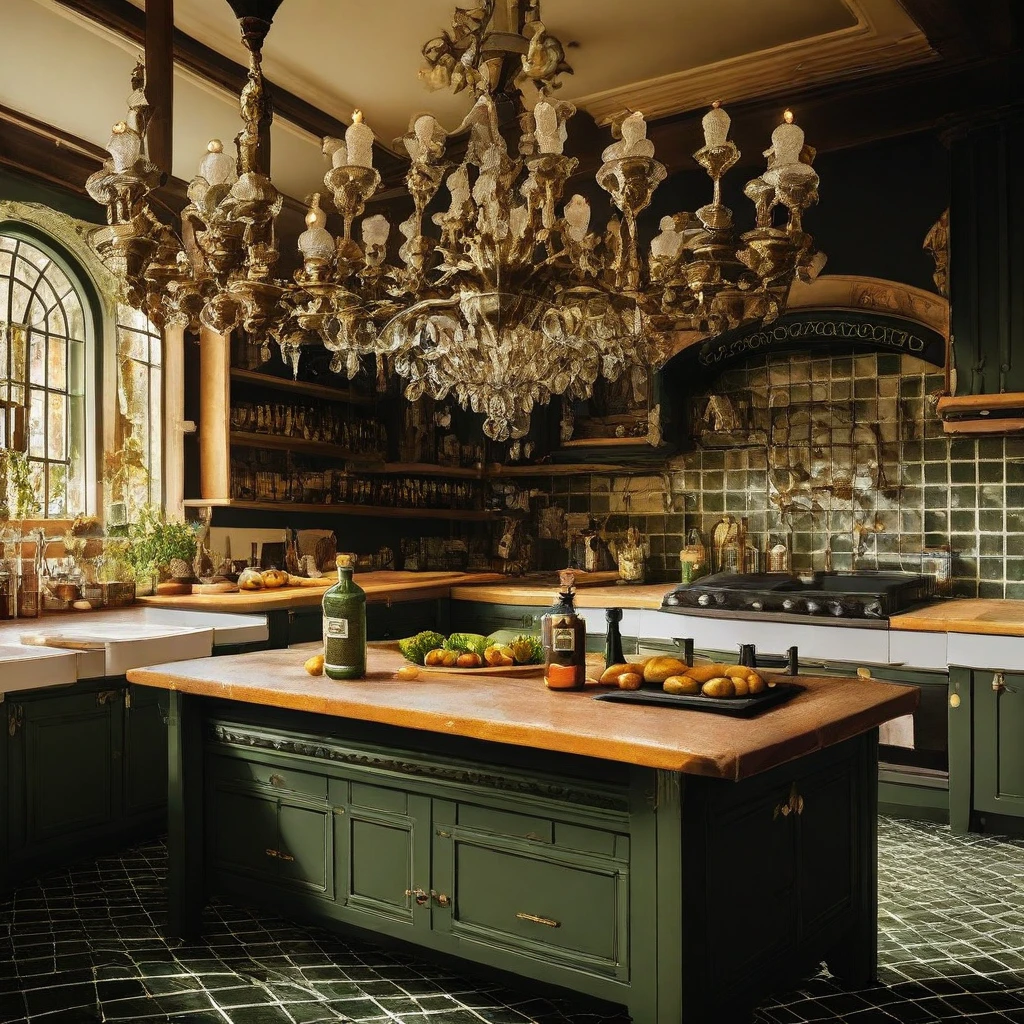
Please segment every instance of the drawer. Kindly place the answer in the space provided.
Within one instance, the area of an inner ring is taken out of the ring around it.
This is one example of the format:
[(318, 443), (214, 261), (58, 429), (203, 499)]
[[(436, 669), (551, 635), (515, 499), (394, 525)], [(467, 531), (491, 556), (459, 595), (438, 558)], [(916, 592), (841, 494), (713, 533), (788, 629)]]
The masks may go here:
[(212, 786), (208, 791), (207, 836), (208, 854), (214, 866), (233, 875), (249, 876), (275, 882), (279, 874), (279, 862), (275, 855), (279, 840), (277, 802), (271, 797)]
[(455, 847), (455, 876), (452, 930), (462, 941), (476, 941), (555, 961), (578, 970), (604, 976), (625, 977), (628, 970), (628, 883), (625, 866), (615, 861), (560, 852), (550, 847), (538, 847), (536, 853), (457, 836)]
[(216, 756), (210, 757), (209, 768), (211, 778), (223, 782), (234, 782), (244, 785), (255, 784), (272, 792), (294, 794), (326, 802), (328, 781), (326, 776), (319, 775), (273, 764), (233, 757)]

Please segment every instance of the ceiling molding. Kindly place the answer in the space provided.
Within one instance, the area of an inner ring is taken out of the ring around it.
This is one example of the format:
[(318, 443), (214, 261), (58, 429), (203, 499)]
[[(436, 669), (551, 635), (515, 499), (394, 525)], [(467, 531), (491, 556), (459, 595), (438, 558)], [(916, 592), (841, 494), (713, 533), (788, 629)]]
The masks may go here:
[(868, 73), (875, 74), (939, 59), (924, 33), (913, 24), (907, 32), (906, 17), (901, 15), (897, 25), (880, 25), (880, 16), (888, 6), (890, 14), (895, 0), (844, 0), (857, 21), (853, 26), (704, 66), (578, 98), (576, 104), (587, 109), (599, 124), (608, 124), (626, 111), (641, 110), (648, 119), (657, 119), (683, 111), (705, 108), (717, 99), (728, 105), (773, 93), (777, 95), (825, 82), (833, 83)]
[[(239, 95), (247, 79), (247, 69), (175, 27), (173, 34), (174, 63), (181, 68), (235, 96)], [(143, 48), (145, 40), (145, 12), (126, 0), (54, 0), (55, 5), (93, 22)], [(275, 118), (293, 125), (318, 139), (327, 136), (343, 136), (348, 125), (293, 93), (276, 85), (268, 79), (267, 84), (271, 94)], [(406, 162), (378, 142), (375, 146), (375, 163), (385, 176), (405, 167)]]

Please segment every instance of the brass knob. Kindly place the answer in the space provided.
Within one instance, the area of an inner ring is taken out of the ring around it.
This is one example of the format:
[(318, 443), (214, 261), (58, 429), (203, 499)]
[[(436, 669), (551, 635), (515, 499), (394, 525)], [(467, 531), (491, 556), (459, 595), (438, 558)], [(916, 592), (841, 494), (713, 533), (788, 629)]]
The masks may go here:
[(1005, 677), (1005, 673), (1001, 671), (994, 673), (992, 684), (992, 690), (998, 694), (1002, 692), (1006, 689)]
[(427, 892), (419, 888), (415, 889), (406, 889), (403, 894), (407, 897), (413, 897), (417, 905), (422, 906), (427, 904), (430, 898)]
[(959, 694), (955, 693), (950, 696), (949, 700), (949, 704), (951, 708), (955, 709), (959, 707), (961, 703), (961, 698)]
[(431, 895), (434, 899), (437, 905), (441, 907), (447, 907), (451, 905), (451, 900), (449, 896), (442, 892), (437, 892), (431, 889)]

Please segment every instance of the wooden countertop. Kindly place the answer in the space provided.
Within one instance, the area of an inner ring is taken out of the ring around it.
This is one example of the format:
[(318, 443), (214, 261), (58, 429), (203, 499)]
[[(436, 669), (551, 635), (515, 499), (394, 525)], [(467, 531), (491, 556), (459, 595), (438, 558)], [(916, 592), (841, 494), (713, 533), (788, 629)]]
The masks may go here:
[[(248, 613), (316, 606), (322, 602), (323, 593), (335, 580), (324, 580), (324, 587), (286, 587), (255, 591), (240, 591), (236, 593), (169, 596), (159, 595), (140, 597), (136, 602), (152, 607), (225, 612)], [(368, 603), (396, 602), (447, 597), (453, 584), (462, 584), (474, 582), (488, 583), (504, 579), (499, 573), (471, 574), (456, 572), (423, 572), (371, 571), (356, 574), (355, 582), (366, 591)]]
[(546, 689), (541, 678), (423, 673), (416, 681), (397, 681), (394, 671), (407, 662), (392, 648), (370, 645), (368, 678), (343, 682), (307, 675), (302, 666), (311, 648), (273, 651), (184, 662), (131, 670), (127, 677), (133, 683), (182, 692), (605, 759), (703, 776), (739, 780), (863, 733), (885, 721), (914, 711), (919, 695), (916, 688), (857, 678), (799, 678), (807, 689), (787, 703), (751, 719), (675, 709), (622, 705), (593, 701), (593, 692), (557, 693)]
[[(559, 589), (557, 584), (547, 585), (509, 580), (496, 584), (452, 585), (451, 598), (457, 600), (528, 606), (549, 606), (557, 599)], [(671, 583), (643, 584), (582, 585), (577, 589), (575, 603), (578, 608), (611, 607), (657, 609), (661, 607), (663, 598), (673, 588)]]
[(935, 602), (893, 617), (889, 621), (889, 629), (933, 632), (950, 632), (1006, 636), (1024, 636), (1024, 600), (988, 599), (949, 599)]

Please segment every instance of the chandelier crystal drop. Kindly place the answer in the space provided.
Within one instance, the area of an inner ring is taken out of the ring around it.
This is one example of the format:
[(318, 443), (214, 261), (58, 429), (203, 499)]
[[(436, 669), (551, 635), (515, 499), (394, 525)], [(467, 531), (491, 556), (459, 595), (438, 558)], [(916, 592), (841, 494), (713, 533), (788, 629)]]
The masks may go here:
[[(234, 158), (214, 139), (191, 181), (179, 235), (156, 219), (146, 199), (161, 177), (146, 156), (145, 136), (150, 114), (137, 67), (127, 120), (115, 124), (104, 165), (88, 182), (89, 193), (108, 208), (108, 226), (97, 231), (94, 244), (125, 281), (126, 295), (160, 324), (171, 317), (221, 333), (241, 329), (268, 354), (274, 342), (296, 374), (304, 347), (319, 344), (331, 352), (331, 371), (353, 378), (367, 357), (376, 359), (381, 380), (389, 369), (404, 379), (406, 398), (454, 399), (484, 416), (484, 432), (495, 441), (524, 436), (533, 410), (558, 395), (585, 400), (597, 381), (658, 367), (674, 333), (685, 330), (712, 336), (780, 315), (795, 277), (814, 278), (825, 262), (802, 225), (803, 212), (818, 199), (814, 155), (789, 110), (773, 133), (765, 173), (746, 184), (745, 194), (754, 204), (754, 228), (741, 233), (721, 198), (721, 180), (741, 155), (729, 136), (730, 118), (717, 102), (703, 118), (704, 144), (693, 156), (712, 181), (710, 202), (696, 210), (663, 217), (646, 253), (640, 247), (638, 220), (667, 176), (639, 111), (616, 121), (595, 180), (611, 201), (611, 217), (597, 224), (586, 190), (566, 194), (580, 161), (564, 153), (575, 106), (555, 97), (561, 74), (570, 73), (562, 45), (540, 21), (540, 0), (484, 1), (476, 9), (457, 9), (450, 29), (424, 46), (421, 78), (430, 87), (469, 93), (475, 100), (463, 122), (450, 135), (431, 114), (416, 115), (394, 147), (410, 158), (406, 181), (412, 211), (394, 230), (383, 214), (367, 209), (383, 184), (373, 164), (374, 133), (357, 110), (343, 137), (322, 140), (329, 163), (321, 192), (313, 194), (298, 246), (302, 264), (289, 281), (273, 276), (279, 253), (275, 225), (283, 200), (267, 173), (264, 149), (272, 115), (261, 68), (261, 43), (270, 23), (242, 18), (250, 59)], [(337, 238), (328, 229), (327, 195), (342, 224)]]

